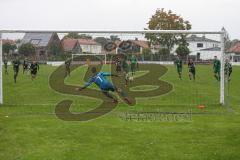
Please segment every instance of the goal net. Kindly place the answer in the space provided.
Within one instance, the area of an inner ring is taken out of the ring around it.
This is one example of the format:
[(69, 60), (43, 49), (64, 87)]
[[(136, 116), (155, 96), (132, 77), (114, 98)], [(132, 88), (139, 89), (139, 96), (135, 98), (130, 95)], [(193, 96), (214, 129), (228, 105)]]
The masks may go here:
[[(133, 106), (132, 110), (144, 109), (151, 109), (163, 111), (185, 111), (189, 108), (199, 112), (203, 108), (207, 108), (209, 112), (215, 112), (214, 108), (221, 105), (230, 105), (229, 99), (231, 91), (230, 71), (226, 69), (226, 62), (231, 64), (232, 60), (230, 56), (225, 56), (224, 40), (225, 31), (182, 31), (154, 30), (132, 31), (22, 31), (6, 30), (0, 32), (1, 36), (1, 70), (2, 76), (0, 82), (3, 86), (1, 89), (1, 103), (5, 106), (14, 106), (13, 108), (7, 107), (9, 113), (17, 106), (21, 106), (24, 113), (31, 109), (34, 113), (45, 108), (45, 111), (53, 113), (56, 111), (56, 105), (67, 100), (71, 101), (71, 108), (73, 112), (84, 112), (94, 108), (103, 102), (107, 101), (97, 85), (91, 85), (89, 89), (82, 92), (78, 92), (74, 89), (83, 85), (91, 78), (91, 68), (96, 67), (98, 72), (108, 72), (114, 75), (118, 75), (118, 78), (109, 77), (109, 81), (115, 86), (122, 89), (133, 101)], [(36, 61), (40, 67), (35, 74), (31, 66)], [(120, 104), (126, 104), (120, 95), (113, 94), (119, 99)], [(76, 40), (76, 36), (72, 38), (67, 36), (69, 32), (80, 36)], [(12, 45), (12, 49), (2, 49), (5, 44)], [(60, 64), (55, 66), (45, 65), (51, 63)], [(22, 72), (29, 70), (30, 75)], [(15, 112), (19, 112), (18, 108)]]

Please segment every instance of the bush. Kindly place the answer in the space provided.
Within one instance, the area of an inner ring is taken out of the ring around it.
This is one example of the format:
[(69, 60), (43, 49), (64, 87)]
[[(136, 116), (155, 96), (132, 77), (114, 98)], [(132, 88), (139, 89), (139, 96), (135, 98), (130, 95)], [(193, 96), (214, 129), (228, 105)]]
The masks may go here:
[(187, 56), (190, 52), (189, 48), (187, 46), (183, 45), (179, 45), (177, 49), (176, 50), (177, 55), (182, 56), (180, 57), (184, 57)]
[(170, 50), (166, 48), (163, 48), (159, 50), (159, 54), (162, 55), (169, 55), (170, 54)]

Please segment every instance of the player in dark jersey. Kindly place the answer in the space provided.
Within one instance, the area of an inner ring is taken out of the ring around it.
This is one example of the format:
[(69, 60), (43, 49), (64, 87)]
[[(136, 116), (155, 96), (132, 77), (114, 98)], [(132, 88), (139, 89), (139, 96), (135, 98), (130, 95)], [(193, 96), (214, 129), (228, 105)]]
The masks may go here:
[(16, 83), (17, 82), (17, 78), (19, 70), (19, 67), (21, 63), (20, 63), (19, 59), (15, 58), (16, 59), (12, 61), (13, 68), (14, 72), (14, 82)]
[(28, 71), (29, 67), (29, 63), (26, 57), (23, 62), (23, 73), (24, 75), (25, 71)]
[(175, 63), (175, 64), (177, 71), (178, 74), (180, 79), (182, 79), (182, 70), (183, 66), (182, 61), (177, 55), (177, 58), (174, 63)]
[(188, 63), (189, 73), (189, 77), (191, 81), (192, 79), (195, 80), (196, 71), (195, 66), (195, 64), (191, 58)]
[(81, 91), (81, 90), (86, 88), (92, 84), (93, 83), (94, 83), (99, 87), (103, 94), (107, 96), (108, 97), (113, 100), (113, 103), (117, 103), (118, 101), (108, 92), (110, 91), (119, 93), (124, 99), (128, 104), (131, 104), (131, 102), (127, 97), (125, 93), (120, 89), (115, 86), (110, 82), (109, 81), (106, 77), (107, 76), (117, 76), (119, 75), (114, 75), (110, 73), (102, 72), (97, 72), (96, 68), (94, 66), (91, 71), (92, 71), (93, 75), (89, 80), (84, 86), (80, 88), (76, 88), (76, 90)]
[(231, 79), (231, 77), (230, 79), (232, 72), (232, 65), (229, 60), (230, 59), (226, 59), (224, 71), (225, 71), (225, 75), (229, 82)]
[(127, 86), (129, 81), (130, 76), (129, 73), (129, 67), (128, 60), (126, 59), (128, 59), (126, 55), (124, 55), (122, 62), (122, 66), (123, 72), (125, 79), (125, 86)]
[(31, 79), (34, 80), (36, 78), (38, 70), (39, 70), (39, 66), (37, 62), (35, 61), (33, 61), (30, 66), (31, 75)]
[(8, 75), (8, 60), (6, 56), (4, 56), (3, 60), (5, 72), (6, 75)]
[(70, 60), (66, 60), (65, 63), (65, 70), (66, 76), (70, 76), (70, 72), (71, 72), (70, 68), (71, 64), (71, 60), (69, 59)]
[(219, 82), (220, 80), (220, 76), (221, 64), (220, 60), (217, 59), (217, 56), (214, 56), (213, 67), (214, 76)]
[(116, 69), (117, 74), (118, 73), (122, 71), (122, 62), (120, 57), (117, 57), (115, 61)]

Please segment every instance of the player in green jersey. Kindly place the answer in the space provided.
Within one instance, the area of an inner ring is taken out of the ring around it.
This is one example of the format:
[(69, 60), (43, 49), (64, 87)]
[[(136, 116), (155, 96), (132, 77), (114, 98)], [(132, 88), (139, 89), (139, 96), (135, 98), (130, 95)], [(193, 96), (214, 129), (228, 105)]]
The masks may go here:
[(3, 60), (5, 72), (6, 75), (8, 75), (8, 61), (7, 56), (4, 56)]
[(183, 66), (182, 61), (179, 57), (178, 55), (177, 58), (174, 63), (175, 63), (175, 64), (177, 71), (178, 74), (180, 79), (182, 78), (182, 70)]
[(193, 79), (195, 82), (195, 77), (196, 73), (195, 64), (191, 58), (188, 63), (189, 73), (189, 77), (191, 81)]
[(19, 70), (19, 67), (21, 63), (20, 62), (18, 58), (15, 58), (12, 62), (14, 73), (14, 82), (16, 83)]
[(136, 56), (133, 54), (132, 54), (129, 60), (130, 62), (131, 71), (132, 73), (132, 77), (134, 75), (137, 67), (137, 63), (138, 64)]
[(71, 64), (71, 60), (66, 60), (65, 63), (65, 70), (66, 76), (70, 76), (70, 71), (71, 73), (70, 68)]
[(232, 72), (232, 65), (229, 60), (230, 59), (226, 59), (224, 70), (225, 71), (225, 75), (229, 82), (231, 79), (231, 77), (230, 79)]

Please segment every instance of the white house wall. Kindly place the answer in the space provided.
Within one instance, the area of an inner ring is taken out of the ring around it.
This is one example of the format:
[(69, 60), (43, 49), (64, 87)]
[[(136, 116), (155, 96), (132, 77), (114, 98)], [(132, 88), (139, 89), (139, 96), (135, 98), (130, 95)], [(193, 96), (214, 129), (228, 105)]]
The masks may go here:
[[(204, 49), (212, 48), (216, 47), (220, 47), (220, 43), (219, 42), (188, 42), (189, 44), (188, 48), (189, 48), (191, 53), (190, 54), (190, 55), (197, 56), (198, 53), (200, 53), (200, 58), (203, 60), (213, 59), (215, 55), (216, 56), (220, 57), (221, 56), (221, 52), (219, 51), (201, 51)], [(172, 50), (171, 53), (175, 54), (176, 56), (176, 52), (175, 52), (178, 46), (179, 45), (175, 45)], [(198, 43), (202, 43), (203, 45), (203, 47), (197, 47), (197, 45)]]
[[(199, 51), (200, 50), (210, 48), (219, 47), (220, 45), (220, 43), (213, 42), (190, 42), (189, 44), (189, 48), (191, 52)], [(197, 47), (197, 45), (198, 43), (202, 43), (203, 45), (203, 47)]]
[(199, 54), (200, 52), (200, 59), (203, 60), (210, 60), (214, 59), (214, 56), (217, 56), (219, 60), (221, 56), (221, 51), (194, 51), (196, 52), (191, 52), (190, 55), (196, 56), (198, 52)]
[(83, 52), (86, 52), (96, 54), (100, 54), (102, 50), (102, 47), (98, 45), (80, 45), (82, 49)]

